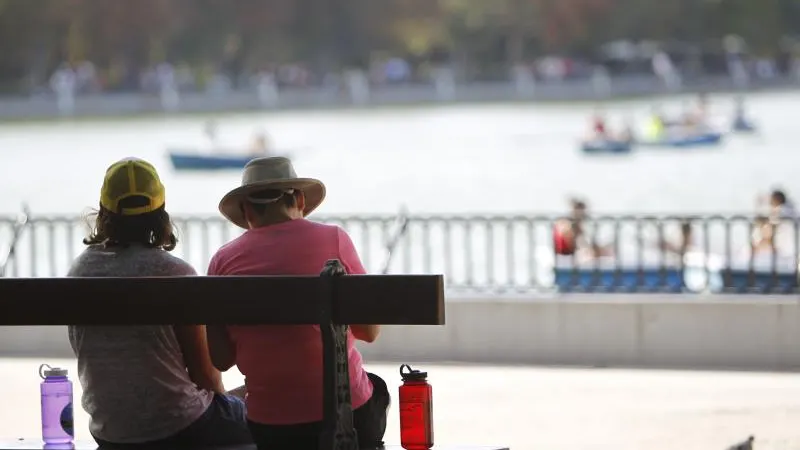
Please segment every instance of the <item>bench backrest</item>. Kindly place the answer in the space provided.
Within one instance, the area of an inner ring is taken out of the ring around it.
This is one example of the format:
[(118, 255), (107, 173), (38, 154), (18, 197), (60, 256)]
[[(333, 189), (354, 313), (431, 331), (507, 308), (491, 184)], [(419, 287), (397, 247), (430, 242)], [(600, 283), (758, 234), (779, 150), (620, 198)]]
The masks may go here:
[(0, 278), (0, 325), (144, 325), (211, 324), (232, 325), (311, 324), (320, 325), (323, 348), (323, 398), (324, 424), (320, 448), (324, 450), (357, 450), (357, 437), (353, 428), (347, 353), (347, 324), (444, 325), (444, 284), (442, 275), (363, 275), (345, 276), (345, 269), (338, 260), (330, 260), (324, 267), (321, 276), (270, 277), (266, 276), (232, 277), (66, 278)]

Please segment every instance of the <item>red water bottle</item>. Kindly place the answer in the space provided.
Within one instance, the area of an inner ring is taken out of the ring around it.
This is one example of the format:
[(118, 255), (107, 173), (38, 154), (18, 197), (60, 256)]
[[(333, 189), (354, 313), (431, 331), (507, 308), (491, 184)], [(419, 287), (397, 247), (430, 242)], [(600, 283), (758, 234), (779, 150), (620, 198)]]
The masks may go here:
[(427, 450), (433, 447), (432, 387), (427, 381), (427, 373), (412, 369), (409, 365), (403, 364), (400, 368), (400, 372), (403, 383), (399, 389), (400, 430), (402, 447), (407, 450)]

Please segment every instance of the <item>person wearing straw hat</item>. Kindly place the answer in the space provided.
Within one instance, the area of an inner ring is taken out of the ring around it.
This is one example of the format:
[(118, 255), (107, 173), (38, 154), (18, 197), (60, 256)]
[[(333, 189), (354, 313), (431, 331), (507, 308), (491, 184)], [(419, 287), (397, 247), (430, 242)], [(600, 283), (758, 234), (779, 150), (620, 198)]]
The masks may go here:
[[(284, 157), (255, 158), (245, 166), (241, 185), (225, 195), (219, 205), (220, 213), (234, 224), (247, 231), (222, 247), (210, 260), (208, 275), (318, 275), (325, 262), (331, 259), (339, 259), (350, 275), (366, 273), (350, 237), (342, 228), (311, 221), (305, 218), (323, 202), (326, 192), (324, 184), (317, 179), (298, 177), (290, 160)], [(311, 325), (283, 326), (207, 326), (212, 363), (224, 372), (235, 364), (246, 378), (248, 425), (259, 449), (317, 448), (322, 424), (322, 353), (319, 327)], [(379, 325), (350, 325), (348, 333), (348, 349), (354, 425), (358, 433), (360, 448), (374, 448), (382, 445), (390, 397), (385, 381), (364, 369), (361, 355), (354, 345), (355, 339), (373, 343), (379, 333)], [(283, 301), (265, 292), (260, 301)]]
[[(244, 400), (224, 391), (220, 372), (212, 365), (203, 325), (114, 327), (68, 326), (69, 341), (77, 358), (79, 379), (83, 389), (82, 405), (90, 416), (89, 431), (101, 447), (109, 445), (142, 444), (177, 448), (204, 445), (235, 446), (253, 442), (246, 423)], [(170, 217), (165, 208), (165, 189), (154, 167), (148, 162), (135, 158), (126, 158), (111, 165), (106, 172), (100, 194), (99, 208), (93, 220), (91, 233), (84, 241), (87, 247), (71, 266), (67, 276), (90, 277), (192, 276), (197, 274), (190, 264), (170, 254), (177, 243)]]

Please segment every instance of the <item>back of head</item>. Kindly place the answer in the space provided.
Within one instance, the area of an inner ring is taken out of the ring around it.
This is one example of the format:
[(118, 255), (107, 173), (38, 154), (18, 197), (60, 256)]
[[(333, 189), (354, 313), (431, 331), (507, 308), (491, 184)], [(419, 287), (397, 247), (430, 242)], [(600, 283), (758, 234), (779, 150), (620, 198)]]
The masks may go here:
[(685, 220), (681, 221), (681, 231), (684, 236), (690, 235), (692, 231), (692, 225), (690, 220)]
[(165, 209), (165, 190), (155, 169), (150, 163), (136, 158), (126, 158), (111, 165), (107, 170), (101, 190), (99, 209), (96, 214), (90, 235), (83, 242), (88, 245), (96, 244), (126, 246), (136, 244), (168, 250), (174, 249), (177, 243), (170, 218)]
[(263, 226), (282, 222), (303, 216), (300, 208), (302, 191), (293, 189), (265, 189), (253, 193), (245, 197), (246, 208), (249, 210), (247, 214), (248, 220), (254, 226)]
[(770, 197), (772, 203), (779, 206), (787, 204), (787, 198), (785, 192), (779, 189), (772, 190)]
[(585, 211), (587, 208), (586, 203), (582, 200), (578, 198), (571, 198), (569, 201), (572, 209), (574, 210), (572, 211)]

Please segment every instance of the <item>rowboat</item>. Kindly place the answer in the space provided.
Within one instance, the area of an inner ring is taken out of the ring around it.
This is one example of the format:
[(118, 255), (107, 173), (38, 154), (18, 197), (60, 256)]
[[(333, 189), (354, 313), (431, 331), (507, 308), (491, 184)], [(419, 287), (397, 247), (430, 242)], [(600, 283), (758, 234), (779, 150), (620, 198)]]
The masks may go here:
[(175, 170), (240, 170), (251, 160), (257, 156), (252, 154), (247, 155), (239, 154), (216, 154), (210, 155), (193, 152), (186, 152), (170, 151), (169, 156), (172, 164)]
[(632, 146), (631, 142), (618, 140), (599, 139), (597, 140), (584, 141), (581, 146), (582, 152), (589, 154), (621, 154), (630, 153), (632, 150)]
[(667, 137), (662, 139), (638, 142), (639, 145), (655, 147), (691, 148), (715, 146), (721, 143), (723, 134), (715, 132), (708, 132), (691, 135)]

